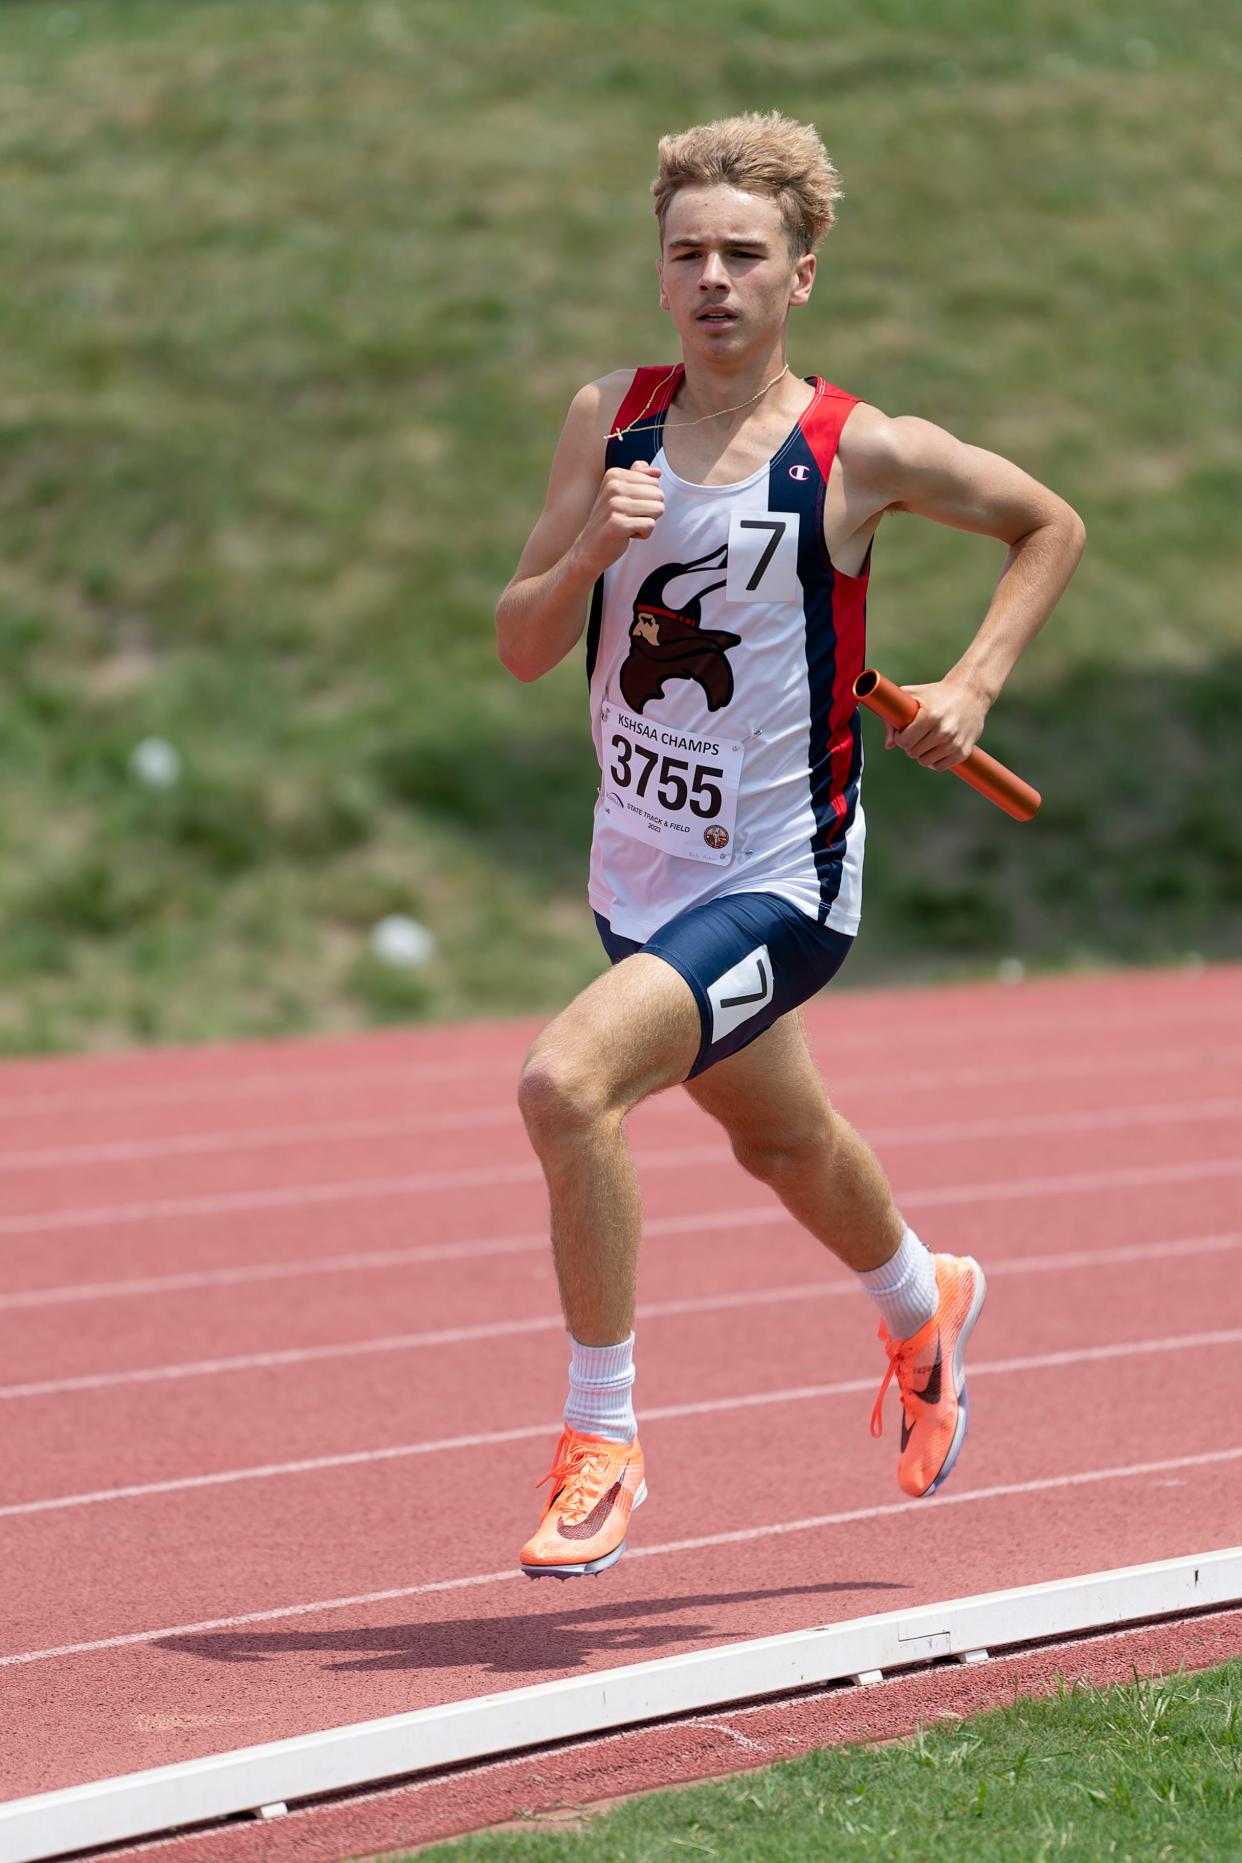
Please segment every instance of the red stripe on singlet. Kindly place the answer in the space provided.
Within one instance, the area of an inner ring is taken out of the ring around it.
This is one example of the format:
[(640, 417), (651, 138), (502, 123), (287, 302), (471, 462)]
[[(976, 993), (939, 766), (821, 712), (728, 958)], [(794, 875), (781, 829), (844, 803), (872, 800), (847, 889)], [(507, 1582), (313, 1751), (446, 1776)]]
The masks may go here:
[(836, 455), (841, 432), (850, 413), (859, 402), (860, 398), (824, 381), (821, 392), (802, 417), (802, 430), (826, 485)]
[(684, 374), (683, 364), (670, 365), (642, 366), (636, 369), (630, 385), (612, 424), (612, 434), (643, 418), (649, 419), (665, 410), (671, 401)]
[(858, 704), (853, 691), (855, 681), (863, 669), (865, 656), (865, 608), (867, 577), (865, 573), (859, 577), (836, 576), (833, 591), (833, 619), (836, 638), (836, 653), (833, 698), (829, 719), (832, 799), (837, 825), (843, 822), (848, 807), (845, 792), (848, 783), (854, 742), (851, 723)]
[[(853, 750), (852, 721), (857, 705), (853, 690), (854, 681), (863, 669), (865, 653), (865, 604), (870, 560), (861, 577), (844, 576), (834, 568), (832, 615), (836, 642), (833, 693), (829, 717), (830, 790), (833, 819), (825, 835), (830, 843), (839, 831), (848, 810), (846, 793)], [(826, 487), (838, 449), (842, 429), (859, 398), (829, 383), (824, 383), (822, 392), (803, 417), (803, 431)]]

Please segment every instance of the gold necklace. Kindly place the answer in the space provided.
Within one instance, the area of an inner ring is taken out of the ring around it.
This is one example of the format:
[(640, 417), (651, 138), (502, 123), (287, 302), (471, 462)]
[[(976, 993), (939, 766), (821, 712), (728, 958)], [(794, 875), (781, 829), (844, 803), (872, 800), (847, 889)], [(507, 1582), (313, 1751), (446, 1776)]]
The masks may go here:
[[(746, 401), (733, 407), (718, 410), (691, 420), (671, 424), (678, 429), (701, 423), (705, 420), (736, 411), (750, 405), (790, 371), (787, 361), (781, 371)], [(656, 396), (674, 376), (681, 364), (674, 366), (652, 391), (638, 417), (623, 429), (615, 429), (607, 436), (608, 440), (623, 437), (639, 425)]]
[(790, 371), (787, 362), (780, 372), (751, 397), (746, 401), (733, 407), (722, 409), (691, 420), (665, 423), (675, 429), (679, 429), (701, 423), (705, 420), (736, 411), (750, 405)]

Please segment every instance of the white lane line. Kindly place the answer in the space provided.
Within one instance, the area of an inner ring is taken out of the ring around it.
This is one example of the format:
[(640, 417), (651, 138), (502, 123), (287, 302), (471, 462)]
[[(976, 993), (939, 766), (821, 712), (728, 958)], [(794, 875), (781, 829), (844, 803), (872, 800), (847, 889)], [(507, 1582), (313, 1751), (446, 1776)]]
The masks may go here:
[(925, 1144), (977, 1143), (985, 1140), (1083, 1133), (1239, 1118), (1242, 1113), (1242, 1098), (1217, 1097), (1198, 1101), (1170, 1101), (1080, 1112), (990, 1119), (869, 1128), (869, 1141), (887, 1146)]
[[(446, 1260), (456, 1260), (548, 1249), (547, 1230), (445, 1244), (417, 1245), (406, 1248), (304, 1258), (111, 1281), (82, 1283), (20, 1291), (0, 1296), (0, 1312), (109, 1298), (129, 1298), (200, 1289), (295, 1279), (307, 1276), (365, 1272)], [(680, 1228), (700, 1227), (708, 1218), (702, 1215), (680, 1221)], [(660, 1222), (673, 1219), (657, 1219), (645, 1226), (645, 1234), (662, 1233)], [(729, 1226), (742, 1226), (744, 1214), (731, 1211)], [(754, 1218), (759, 1220), (767, 1216), (766, 1209)], [(718, 1225), (724, 1218), (711, 1217)]]
[(506, 1104), (480, 1107), (459, 1113), (424, 1115), (410, 1112), (385, 1118), (328, 1121), (180, 1134), (136, 1140), (115, 1140), (13, 1151), (0, 1157), (0, 1172), (16, 1172), (225, 1153), (231, 1156), (244, 1152), (366, 1140), (403, 1134), (432, 1133), (483, 1126), (511, 1125), (520, 1133), (521, 1121), (515, 1100)]
[[(0, 1387), (0, 1401), (14, 1401), (143, 1384), (470, 1343), (564, 1330), (561, 1315), (545, 1314), (418, 1333), (393, 1335), (216, 1359), (80, 1375)], [(1229, 1251), (1242, 1244), (1242, 1231), (1217, 1235), (987, 1262), (988, 1276), (1088, 1269), (1132, 1262), (1183, 1258), (1195, 1254)], [(638, 1305), (636, 1317), (643, 1321), (858, 1294), (857, 1283), (852, 1280), (830, 1280)]]
[(921, 1189), (899, 1193), (901, 1202), (927, 1207), (1056, 1194), (1076, 1195), (1087, 1192), (1145, 1187), (1242, 1174), (1242, 1156), (1145, 1167), (1125, 1167), (1101, 1171), (1072, 1173), (1052, 1178), (1012, 1178), (1003, 1183), (982, 1183)]
[[(485, 1188), (542, 1180), (541, 1166), (532, 1162), (464, 1171), (433, 1172), (372, 1179), (356, 1179), (287, 1188), (175, 1198), (21, 1215), (0, 1219), (0, 1235), (18, 1236), (149, 1221), (353, 1202)], [(1145, 1167), (1128, 1167), (1095, 1172), (898, 1191), (899, 1201), (927, 1206), (1065, 1192), (1074, 1193), (1242, 1174), (1242, 1156)], [(722, 1144), (640, 1152), (635, 1159), (644, 1172), (732, 1161), (731, 1149)]]
[[(1187, 1468), (1217, 1465), (1242, 1458), (1242, 1444), (1231, 1448), (1176, 1458), (997, 1485), (986, 1489), (966, 1490), (934, 1496), (935, 1504), (941, 1507), (1026, 1495), (1114, 1479), (1128, 1479)], [(650, 1557), (749, 1541), (779, 1534), (795, 1533), (905, 1513), (926, 1506), (926, 1498), (851, 1511), (672, 1542), (652, 1547), (630, 1549), (634, 1557)]]
[[(368, 1179), (349, 1179), (296, 1187), (167, 1198), (147, 1202), (78, 1207), (57, 1211), (0, 1218), (0, 1235), (33, 1234), (175, 1218), (179, 1219), (417, 1195), (434, 1191), (470, 1189), (532, 1180), (541, 1176), (540, 1166), (533, 1162), (466, 1172), (419, 1173)], [(724, 1155), (721, 1147), (716, 1146), (687, 1153), (665, 1154), (672, 1162), (716, 1162)]]
[[(394, 1268), (549, 1250), (547, 1229), (537, 1231), (467, 1239), (453, 1243), (412, 1245), (404, 1248), (307, 1257), (123, 1279), (51, 1286), (0, 1294), (0, 1313), (106, 1299), (138, 1298), (180, 1292), (290, 1280), (323, 1275), (375, 1272)], [(701, 1211), (678, 1217), (652, 1218), (644, 1222), (645, 1238), (764, 1226), (801, 1227), (780, 1205), (768, 1204), (717, 1211)], [(905, 1193), (903, 1201), (917, 1200), (919, 1191)]]
[[(1112, 1480), (1129, 1479), (1186, 1469), (1218, 1465), (1242, 1459), (1242, 1445), (1210, 1452), (998, 1485), (994, 1487), (937, 1494), (930, 1505), (926, 1498), (844, 1511), (629, 1549), (629, 1559), (653, 1558), (895, 1516), (917, 1509), (929, 1514), (946, 1507), (1033, 1494)], [(397, 1601), (436, 1593), (497, 1584), (526, 1577), (520, 1571), (510, 1568), (493, 1572), (427, 1582), (415, 1585), (298, 1604), (0, 1656), (0, 1667), (14, 1667), (49, 1660), (294, 1618)]]
[[(494, 1077), (498, 1067), (513, 1065), (515, 1082), (528, 1037), (511, 1024), (497, 1023), (493, 1050), (470, 1060), (451, 1062), (394, 1062), (389, 1066), (354, 1065), (341, 1059), (316, 1068), (320, 1044), (304, 1043), (316, 1050), (285, 1071), (249, 1072), (267, 1042), (237, 1049), (234, 1069), (200, 1081), (165, 1081), (54, 1092), (24, 1092), (13, 1099), (0, 1099), (0, 1119), (114, 1110), (118, 1107), (166, 1107), (199, 1101), (230, 1101), (265, 1094), (332, 1094), (334, 1099), (361, 1086), (426, 1084)], [(1020, 1002), (1011, 993), (980, 986), (989, 997), (983, 1006), (983, 1030), (1002, 1044), (1029, 1033), (1050, 1037), (1060, 1030), (1073, 1041), (1083, 1034), (1128, 1034), (1134, 1027), (1134, 1007), (1113, 1015), (1090, 1015), (1072, 1008), (1060, 1019), (1045, 1009), (1032, 1020), (1003, 1021), (999, 1014)], [(1203, 990), (1194, 984), (1195, 999), (1142, 1013), (1144, 1030), (1176, 1024), (1182, 1034), (1194, 1015), (1220, 1015), (1233, 998), (1233, 988), (1224, 987), (1222, 1004), (1203, 1002)], [(874, 1009), (867, 1024), (842, 1031), (839, 1017), (832, 1033), (832, 1054), (871, 1052), (875, 1046)], [(1074, 1073), (1127, 1071), (1135, 1056), (1104, 1056), (1101, 1061), (1073, 1064)], [(187, 1052), (174, 1049), (166, 1056), (143, 1056), (142, 1071), (183, 1071)], [(951, 1010), (950, 1025), (927, 1025), (926, 1033), (949, 1032), (959, 1039), (967, 1023), (960, 1004)], [(982, 1078), (976, 1070), (966, 1076), (931, 1072), (924, 1076), (926, 1086)], [(1143, 1053), (1143, 1067), (1177, 1066), (1177, 1061), (1157, 1053)], [(999, 1079), (1032, 1079), (1038, 1075), (1025, 1067), (1018, 1074), (1006, 1065)], [(1230, 966), (1213, 979), (1217, 986), (1236, 986)], [(810, 1039), (817, 1041), (817, 1023), (828, 1018), (812, 1012)], [(908, 1012), (904, 1001), (889, 1004), (895, 1018)], [(881, 1079), (898, 1084), (906, 1076), (886, 1072)], [(1035, 1063), (1065, 1072), (1061, 1061)], [(47, 1062), (48, 1073), (64, 1063)]]
[[(537, 1316), (424, 1332), (169, 1365), (0, 1387), (0, 1400), (14, 1400), (229, 1373), (507, 1338), (545, 1332), (563, 1332), (564, 1320), (547, 1312)], [(649, 1319), (735, 1308), (809, 1297), (823, 1290), (817, 1283), (795, 1288), (708, 1296), (639, 1306), (638, 1318)]]
[[(412, 1060), (387, 1066), (339, 1066), (331, 1070), (292, 1069), (284, 1073), (247, 1072), (247, 1056), (239, 1057), (235, 1074), (201, 1081), (181, 1081), (58, 1094), (33, 1092), (0, 1102), (0, 1119), (111, 1112), (121, 1108), (235, 1101), (269, 1094), (286, 1099), (324, 1093), (339, 1101), (342, 1095), (369, 1086), (439, 1084), (461, 1079), (494, 1078), (499, 1068), (512, 1063), (515, 1086), (525, 1038), (486, 1057), (439, 1065)], [(1018, 1084), (1030, 1080), (1093, 1077), (1134, 1071), (1136, 1056), (1111, 1054), (1027, 1062), (1015, 1068), (1011, 1062), (941, 1070), (892, 1069), (851, 1078), (851, 1090), (939, 1089), (978, 1084)], [(1143, 1070), (1154, 1076), (1172, 1070), (1231, 1063), (1242, 1055), (1239, 1045), (1212, 1043), (1201, 1047), (1143, 1051)], [(1078, 1018), (1060, 1026), (1074, 1039), (1093, 1031), (1130, 1030), (1133, 1015), (1101, 1023)], [(843, 1051), (839, 1028), (819, 1058), (830, 1072)], [(876, 1038), (870, 1025), (849, 1040), (849, 1050), (872, 1050)], [(991, 1025), (989, 1032), (1002, 1043), (1009, 1043), (1019, 1031)], [(1178, 1009), (1158, 1019), (1184, 1024), (1186, 1011)], [(821, 1038), (813, 1015), (808, 1032), (813, 1050)], [(1053, 1025), (1042, 1021), (1034, 1031), (1041, 1036), (1053, 1031)], [(963, 1033), (959, 1022), (953, 1035)]]
[[(526, 1144), (516, 1103), (429, 1116), (408, 1113), (387, 1118), (275, 1126), (185, 1134), (168, 1137), (37, 1148), (0, 1154), (0, 1173), (32, 1172), (72, 1167), (292, 1148), (490, 1127), (509, 1127)], [(1242, 1097), (1215, 1097), (1199, 1100), (1178, 1100), (1072, 1113), (869, 1127), (868, 1142), (878, 1146), (969, 1143), (1008, 1138), (1081, 1133), (1242, 1117)], [(674, 1096), (661, 1101), (661, 1120), (666, 1123), (669, 1115), (703, 1117), (690, 1098)]]
[[(250, 1072), (247, 1056), (241, 1054), (231, 1075), (198, 1081), (177, 1081), (65, 1093), (29, 1093), (0, 1103), (0, 1118), (86, 1113), (95, 1110), (111, 1112), (120, 1107), (163, 1106), (200, 1101), (232, 1101), (271, 1093), (286, 1096), (325, 1092), (337, 1100), (342, 1093), (362, 1085), (440, 1084), (451, 1080), (496, 1075), (496, 1055), (468, 1061), (438, 1064), (416, 1062), (352, 1068), (347, 1062), (319, 1073), (295, 1067), (286, 1072)], [(148, 1072), (161, 1064), (154, 1055), (144, 1063)], [(515, 1071), (520, 1058), (514, 1053)]]
[[(257, 1466), (16, 1503), (0, 1507), (0, 1519), (256, 1481), (502, 1445), (555, 1434), (558, 1425), (546, 1422), (503, 1430)], [(1242, 1343), (1242, 1328), (1066, 1350), (1007, 1360), (971, 1362), (969, 1377), (1018, 1374), (1112, 1360), (1133, 1355), (1208, 1349)], [(878, 1381), (874, 1373), (864, 1378), (660, 1407), (643, 1407), (642, 1426), (655, 1422), (874, 1392)]]
[[(12, 1401), (203, 1376), (213, 1376), (347, 1358), (447, 1346), (564, 1330), (561, 1316), (545, 1313), (521, 1319), (305, 1347), (93, 1374), (0, 1387), (0, 1401)], [(1110, 1250), (1091, 1250), (988, 1263), (988, 1276), (1097, 1267), (1140, 1260), (1157, 1260), (1236, 1248), (1242, 1234), (1231, 1232), (1222, 1235), (1151, 1244), (1126, 1245)], [(638, 1305), (636, 1318), (645, 1320), (857, 1294), (857, 1284), (852, 1280), (815, 1282)]]

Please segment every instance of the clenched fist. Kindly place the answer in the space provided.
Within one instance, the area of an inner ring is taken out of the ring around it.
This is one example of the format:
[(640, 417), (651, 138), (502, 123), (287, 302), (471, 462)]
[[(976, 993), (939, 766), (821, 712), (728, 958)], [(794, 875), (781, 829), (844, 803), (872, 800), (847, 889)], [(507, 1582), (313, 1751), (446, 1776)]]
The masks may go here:
[(579, 550), (586, 561), (598, 575), (622, 556), (632, 539), (649, 537), (663, 512), (664, 502), (659, 470), (646, 461), (639, 461), (627, 468), (610, 468), (605, 472), (593, 507), (579, 538)]

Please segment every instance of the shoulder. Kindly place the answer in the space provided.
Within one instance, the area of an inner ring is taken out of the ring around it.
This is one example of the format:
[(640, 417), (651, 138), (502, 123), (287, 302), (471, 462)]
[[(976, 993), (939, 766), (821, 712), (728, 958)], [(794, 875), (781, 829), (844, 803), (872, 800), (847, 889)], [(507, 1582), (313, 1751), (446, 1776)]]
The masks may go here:
[(843, 428), (839, 448), (842, 465), (858, 491), (871, 494), (880, 502), (901, 497), (912, 475), (933, 462), (948, 436), (931, 422), (909, 415), (890, 417), (871, 404), (859, 402)]
[(634, 368), (615, 370), (586, 384), (578, 390), (571, 403), (568, 419), (582, 434), (596, 436), (602, 446), (613, 425), (636, 373)]
[(554, 491), (580, 482), (598, 485), (603, 475), (608, 439), (634, 371), (617, 370), (583, 385), (573, 396), (556, 447), (552, 469), (552, 487)]
[(860, 401), (852, 411), (842, 431), (840, 446), (842, 461), (859, 478), (882, 472), (899, 458), (904, 444), (902, 417), (892, 418), (873, 405)]

